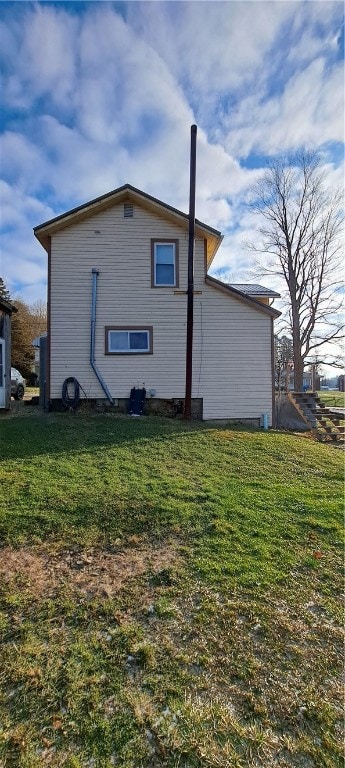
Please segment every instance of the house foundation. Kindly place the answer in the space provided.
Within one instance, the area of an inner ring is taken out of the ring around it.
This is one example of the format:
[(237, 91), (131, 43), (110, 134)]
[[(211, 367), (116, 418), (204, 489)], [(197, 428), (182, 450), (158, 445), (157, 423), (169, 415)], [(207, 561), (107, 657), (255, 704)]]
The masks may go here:
[[(184, 399), (172, 398), (174, 399), (147, 398), (145, 402), (144, 415), (150, 415), (182, 419), (184, 414)], [(103, 413), (114, 413), (127, 414), (128, 410), (129, 398), (114, 398), (114, 404), (112, 405), (105, 399), (88, 399), (82, 398), (79, 403), (78, 409), (88, 408), (96, 412)], [(203, 398), (194, 398), (192, 401), (192, 420), (202, 420), (203, 416)], [(65, 411), (66, 409), (61, 399), (55, 399), (51, 401), (51, 410), (57, 412)]]

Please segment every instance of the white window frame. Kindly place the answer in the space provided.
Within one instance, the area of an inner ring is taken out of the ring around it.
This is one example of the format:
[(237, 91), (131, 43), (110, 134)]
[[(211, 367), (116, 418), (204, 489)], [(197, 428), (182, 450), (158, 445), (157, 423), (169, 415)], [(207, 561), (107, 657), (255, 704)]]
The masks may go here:
[[(105, 331), (105, 355), (129, 355), (152, 354), (152, 326), (143, 327), (131, 326), (106, 326)], [(128, 349), (121, 349), (115, 350), (111, 348), (111, 332), (116, 332), (127, 333), (128, 337)], [(130, 333), (146, 333), (147, 341), (147, 349), (130, 349)]]

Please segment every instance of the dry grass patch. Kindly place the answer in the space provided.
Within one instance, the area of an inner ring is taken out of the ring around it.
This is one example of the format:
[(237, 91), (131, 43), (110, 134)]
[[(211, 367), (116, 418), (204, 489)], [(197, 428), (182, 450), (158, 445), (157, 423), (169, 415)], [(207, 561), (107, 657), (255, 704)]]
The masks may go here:
[[(272, 768), (277, 765), (283, 768), (332, 768), (342, 765), (343, 713), (343, 688), (341, 679), (343, 636), (342, 624), (335, 619), (336, 604), (323, 599), (318, 590), (318, 578), (300, 574), (283, 587), (277, 587), (269, 594), (227, 596), (199, 585), (198, 591), (176, 601), (176, 618), (165, 622), (152, 618), (146, 632), (155, 648), (164, 648), (188, 679), (188, 688), (183, 699), (171, 697), (170, 707), (165, 707), (159, 717), (146, 711), (146, 722), (153, 739), (164, 745), (168, 755), (186, 755), (185, 766), (212, 766), (216, 768)], [(149, 685), (154, 689), (157, 684), (155, 671), (137, 668), (135, 680), (137, 696)]]
[(321, 594), (322, 568), (293, 572), (286, 582), (268, 590), (216, 589), (192, 576), (184, 560), (179, 539), (151, 545), (146, 539), (135, 537), (131, 546), (109, 550), (76, 547), (59, 553), (32, 548), (6, 549), (7, 571), (2, 561), (3, 599), (11, 623), (4, 629), (3, 662), (3, 730), (0, 734), (0, 749), (6, 757), (5, 768), (39, 768), (64, 766), (71, 768), (197, 768), (334, 768), (342, 765), (342, 688), (340, 679), (343, 635), (337, 595)]
[(97, 548), (82, 549), (79, 545), (63, 551), (55, 552), (46, 547), (21, 547), (17, 549), (6, 547), (1, 550), (0, 579), (4, 585), (21, 584), (25, 592), (35, 598), (54, 598), (62, 588), (71, 590), (91, 599), (98, 597), (112, 597), (119, 593), (129, 580), (148, 574), (157, 575), (163, 570), (178, 567), (181, 562), (181, 556), (178, 552), (178, 541), (155, 545), (146, 541), (143, 537), (132, 536), (126, 547), (115, 543), (111, 549)]

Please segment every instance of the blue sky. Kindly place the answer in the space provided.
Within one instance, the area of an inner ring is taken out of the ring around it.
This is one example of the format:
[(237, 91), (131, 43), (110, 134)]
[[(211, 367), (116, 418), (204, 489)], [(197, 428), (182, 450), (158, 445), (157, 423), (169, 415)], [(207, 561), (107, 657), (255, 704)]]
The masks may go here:
[(320, 149), (330, 185), (342, 183), (344, 158), (343, 51), (343, 2), (260, 2), (95, 2), (0, 2), (1, 95), (2, 105), (1, 195), (2, 252), (1, 272), (11, 292), (30, 303), (46, 296), (46, 255), (32, 234), (33, 227), (54, 216), (128, 182), (174, 206), (188, 212), (190, 124), (198, 124), (196, 216), (226, 235), (213, 268), (234, 282), (247, 281), (252, 255), (243, 244), (255, 234), (255, 224), (246, 205), (249, 190), (273, 156), (305, 146)]

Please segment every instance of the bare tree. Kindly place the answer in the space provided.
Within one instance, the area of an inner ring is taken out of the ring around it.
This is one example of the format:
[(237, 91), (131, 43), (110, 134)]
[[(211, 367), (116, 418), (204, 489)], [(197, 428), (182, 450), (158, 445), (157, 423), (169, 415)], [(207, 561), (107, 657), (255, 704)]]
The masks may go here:
[(47, 331), (47, 305), (43, 300), (39, 299), (29, 306), (30, 313), (31, 319), (31, 328), (32, 338), (40, 336)]
[(281, 336), (276, 335), (275, 338), (275, 384), (279, 391), (284, 387), (288, 390), (288, 367), (293, 358), (292, 340), (285, 335)]
[(294, 385), (296, 390), (302, 390), (304, 362), (308, 355), (326, 344), (340, 339), (344, 328), (340, 321), (341, 297), (339, 290), (339, 278), (341, 254), (341, 234), (343, 222), (341, 207), (341, 194), (328, 190), (325, 176), (320, 169), (320, 162), (317, 153), (302, 152), (292, 158), (280, 159), (273, 163), (253, 190), (253, 210), (261, 219), (259, 230), (261, 241), (251, 245), (251, 249), (257, 253), (270, 255), (270, 259), (266, 266), (259, 265), (260, 275), (278, 275), (285, 281), (288, 306), (287, 326), (292, 337), (294, 370)]

